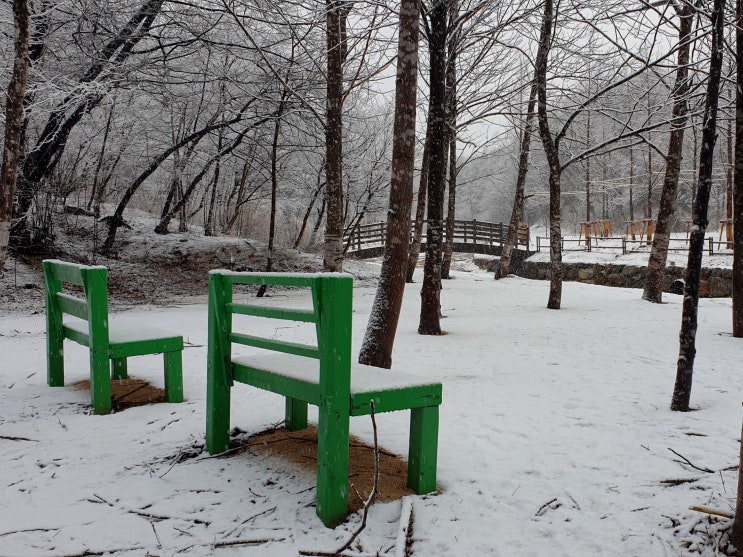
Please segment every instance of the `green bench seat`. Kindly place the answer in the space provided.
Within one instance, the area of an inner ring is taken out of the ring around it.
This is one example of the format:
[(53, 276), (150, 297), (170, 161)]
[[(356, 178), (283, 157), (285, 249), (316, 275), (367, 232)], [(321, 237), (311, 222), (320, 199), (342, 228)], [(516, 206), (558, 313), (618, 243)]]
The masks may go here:
[[(123, 324), (111, 319), (108, 311), (107, 268), (100, 266), (89, 266), (54, 260), (45, 260), (43, 264), (45, 274), (46, 294), (47, 380), (49, 386), (64, 386), (64, 340), (67, 339), (87, 347), (90, 355), (91, 403), (96, 414), (109, 414), (112, 408), (110, 377), (114, 379), (126, 379), (128, 375), (127, 357), (163, 353), (164, 362), (165, 399), (169, 402), (183, 402), (182, 369), (183, 336), (151, 326), (139, 324)], [(83, 292), (70, 292), (65, 289), (65, 283), (80, 286)]]
[[(408, 465), (408, 486), (419, 494), (436, 491), (436, 475), (439, 409), (442, 399), (442, 384), (411, 374), (351, 363), (352, 305), (353, 281), (349, 274), (240, 273), (214, 270), (210, 274), (206, 446), (209, 454), (218, 454), (228, 450), (229, 442), (231, 389), (236, 381), (285, 396), (285, 424), (290, 431), (307, 428), (307, 405), (312, 404), (318, 407), (317, 514), (326, 525), (333, 526), (346, 518), (348, 499), (349, 417), (371, 414), (373, 400), (375, 413), (410, 409)], [(255, 300), (238, 303), (232, 302), (235, 284), (307, 287), (312, 291), (313, 310), (305, 310), (262, 305)], [(271, 338), (274, 328), (265, 327), (265, 336), (248, 334), (233, 330), (233, 315), (240, 315), (314, 323), (317, 344), (292, 343)], [(233, 344), (252, 346), (264, 351), (254, 355), (233, 355)]]

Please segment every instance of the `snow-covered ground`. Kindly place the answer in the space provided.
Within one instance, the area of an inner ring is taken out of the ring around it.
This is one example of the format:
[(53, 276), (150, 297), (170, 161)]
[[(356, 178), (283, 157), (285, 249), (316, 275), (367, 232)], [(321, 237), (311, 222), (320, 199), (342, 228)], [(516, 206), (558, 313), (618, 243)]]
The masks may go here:
[[(407, 287), (392, 365), (443, 382), (437, 495), (411, 498), (414, 515), (413, 551), (416, 556), (568, 556), (572, 557), (718, 555), (728, 520), (689, 510), (695, 504), (730, 513), (734, 506), (741, 421), (741, 369), (743, 342), (730, 336), (730, 299), (702, 299), (691, 413), (669, 411), (677, 355), (681, 298), (667, 293), (661, 306), (640, 301), (640, 291), (565, 282), (562, 310), (546, 310), (547, 283), (514, 278), (498, 281), (467, 263), (459, 264), (455, 280), (445, 282), (442, 300), (446, 336), (418, 336), (419, 284)], [(0, 469), (0, 556), (152, 555), (226, 555), (287, 556), (311, 550), (335, 551), (358, 525), (359, 515), (334, 530), (325, 529), (314, 513), (314, 475), (276, 457), (245, 453), (229, 458), (211, 458), (202, 451), (205, 425), (206, 306), (202, 304), (135, 307), (116, 316), (181, 331), (188, 344), (184, 352), (185, 403), (138, 407), (107, 416), (89, 415), (89, 393), (71, 387), (46, 387), (43, 308), (37, 314), (4, 312), (0, 321)], [(404, 555), (397, 539), (402, 503), (394, 502), (372, 506), (368, 525), (354, 550), (371, 555)], [(282, 419), (283, 405), (277, 396), (240, 385), (233, 394), (232, 424), (256, 433)], [(403, 456), (407, 449), (407, 414), (403, 412), (378, 416), (380, 443)], [(363, 280), (355, 290), (354, 345), (359, 348), (374, 295), (373, 283)], [(65, 355), (68, 384), (88, 377), (87, 352), (69, 343)], [(160, 357), (133, 359), (130, 374), (162, 383)], [(372, 427), (368, 418), (352, 419), (352, 433), (371, 441)], [(297, 293), (281, 292), (273, 298), (283, 304), (294, 304)], [(296, 337), (302, 333), (279, 330), (275, 334)]]

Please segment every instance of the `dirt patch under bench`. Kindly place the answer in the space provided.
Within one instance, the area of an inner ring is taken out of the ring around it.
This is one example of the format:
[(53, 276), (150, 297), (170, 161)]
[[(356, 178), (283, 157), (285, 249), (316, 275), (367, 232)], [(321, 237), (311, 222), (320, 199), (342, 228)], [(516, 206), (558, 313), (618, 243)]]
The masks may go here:
[[(236, 449), (244, 448), (257, 452), (274, 455), (292, 462), (314, 472), (317, 466), (317, 426), (311, 426), (303, 430), (292, 432), (282, 428), (275, 428), (247, 437), (238, 437), (232, 440), (231, 448)], [(363, 506), (362, 498), (367, 498), (373, 487), (375, 466), (374, 447), (352, 435), (350, 441), (349, 470), (349, 512), (359, 511)], [(402, 457), (379, 447), (379, 477), (377, 501), (383, 502), (397, 500), (414, 492), (407, 487), (407, 463)]]
[[(161, 402), (165, 401), (165, 393), (163, 389), (157, 387), (142, 379), (129, 378), (124, 380), (111, 379), (112, 403), (113, 410), (116, 412), (132, 407)], [(77, 388), (90, 391), (90, 380), (83, 380), (73, 384)]]

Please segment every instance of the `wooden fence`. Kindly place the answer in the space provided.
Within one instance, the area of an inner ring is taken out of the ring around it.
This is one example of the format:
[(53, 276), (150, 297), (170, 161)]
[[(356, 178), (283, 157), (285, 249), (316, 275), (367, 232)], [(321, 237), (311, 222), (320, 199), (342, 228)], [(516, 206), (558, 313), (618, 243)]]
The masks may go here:
[[(621, 237), (607, 237), (601, 238), (601, 243), (595, 238), (582, 239), (580, 238), (562, 238), (562, 251), (610, 251), (615, 250), (624, 254), (635, 251), (637, 247), (643, 246), (647, 246), (648, 242), (644, 240), (633, 240), (623, 236)], [(688, 240), (681, 238), (670, 238), (669, 241), (668, 251), (677, 251), (688, 252)], [(549, 250), (549, 237), (537, 237), (536, 238), (536, 251), (539, 252), (543, 249)], [(720, 242), (715, 242), (711, 236), (707, 236), (707, 251), (709, 255), (715, 254), (714, 243), (718, 243), (718, 251)]]

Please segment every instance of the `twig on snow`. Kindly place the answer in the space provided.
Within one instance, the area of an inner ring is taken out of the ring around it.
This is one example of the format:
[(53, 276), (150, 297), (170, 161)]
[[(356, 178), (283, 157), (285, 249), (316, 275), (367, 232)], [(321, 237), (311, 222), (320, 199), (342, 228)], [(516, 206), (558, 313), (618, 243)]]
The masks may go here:
[(22, 437), (14, 436), (10, 436), (0, 435), (0, 439), (8, 440), (13, 441), (23, 441), (34, 442), (38, 442), (38, 440)]
[(695, 469), (707, 473), (715, 473), (715, 471), (705, 467), (699, 467), (695, 465), (687, 458), (676, 451), (670, 448), (667, 449), (683, 460), (686, 464)]
[(701, 506), (691, 506), (689, 509), (698, 512), (705, 513), (711, 515), (718, 516), (730, 519), (734, 518), (735, 516), (734, 514), (724, 511), (713, 509), (707, 507)]
[(553, 508), (557, 508), (561, 505), (560, 504), (557, 499), (558, 498), (553, 498), (541, 505), (535, 514), (535, 516), (542, 516), (550, 506), (556, 503), (557, 503), (557, 506)]
[(113, 508), (118, 508), (126, 512), (140, 516), (152, 520), (182, 520), (208, 526), (212, 523), (202, 519), (191, 517), (176, 517), (164, 515), (159, 515), (142, 511), (143, 510), (132, 509), (116, 505), (110, 502), (96, 494), (92, 494), (98, 500), (88, 499), (88, 501), (95, 503), (101, 502)]
[(412, 504), (412, 500), (409, 496), (405, 496), (402, 501), (401, 515), (400, 517), (398, 534), (395, 545), (395, 557), (409, 557), (411, 553), (413, 539), (412, 537), (414, 522), (414, 514)]

